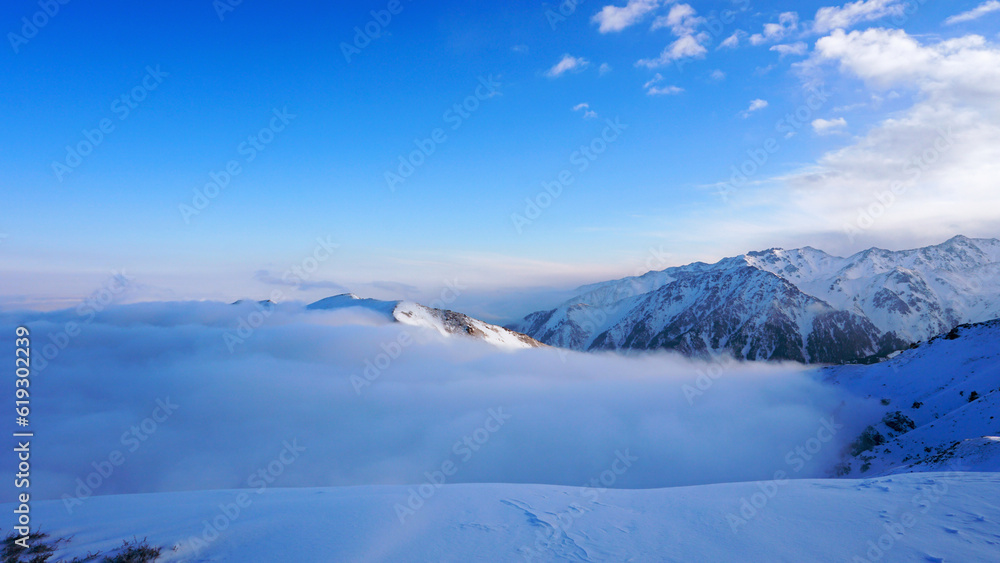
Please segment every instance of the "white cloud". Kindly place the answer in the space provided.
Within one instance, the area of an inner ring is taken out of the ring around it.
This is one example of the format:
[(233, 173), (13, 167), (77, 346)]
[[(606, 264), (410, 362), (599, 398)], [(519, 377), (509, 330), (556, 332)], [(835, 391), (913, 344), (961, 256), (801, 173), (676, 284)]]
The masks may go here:
[(661, 73), (656, 73), (651, 79), (644, 84), (643, 89), (647, 89), (653, 85), (661, 82), (664, 78)]
[(859, 0), (840, 7), (823, 7), (818, 10), (814, 19), (813, 30), (818, 33), (825, 33), (835, 29), (847, 29), (860, 22), (877, 20), (889, 16), (898, 16), (904, 14), (905, 6), (902, 0)]
[(743, 110), (740, 114), (743, 118), (747, 118), (753, 113), (757, 111), (761, 110), (765, 108), (769, 105), (767, 101), (762, 99), (755, 99), (750, 102), (749, 107), (745, 110)]
[(705, 46), (711, 39), (711, 35), (704, 31), (696, 33), (696, 28), (706, 20), (696, 15), (696, 11), (689, 4), (677, 4), (672, 6), (668, 14), (655, 19), (652, 29), (667, 28), (678, 38), (663, 50), (658, 58), (652, 59), (642, 59), (635, 65), (655, 68), (688, 58), (702, 58), (707, 52)]
[(512, 47), (511, 50), (516, 53), (521, 54), (527, 54), (529, 51), (529, 47), (526, 45), (520, 44)]
[(846, 146), (823, 155), (815, 165), (776, 181), (775, 201), (789, 201), (788, 217), (809, 216), (808, 224), (798, 224), (795, 228), (844, 233), (864, 219), (862, 215), (879, 203), (878, 216), (861, 235), (865, 237), (889, 237), (915, 239), (937, 238), (956, 232), (995, 232), (1000, 226), (1000, 195), (996, 180), (1000, 175), (1000, 49), (975, 34), (939, 42), (921, 41), (902, 30), (870, 29), (848, 33), (838, 30), (817, 42), (814, 57), (817, 62), (834, 62), (843, 74), (862, 79), (868, 86), (882, 91), (892, 89), (912, 91), (917, 99), (909, 109), (898, 111), (874, 125), (866, 134)]
[(593, 119), (598, 117), (598, 115), (595, 111), (591, 110), (588, 103), (579, 103), (571, 109), (575, 112), (583, 112), (582, 118), (586, 119)]
[(944, 41), (930, 46), (922, 44), (902, 30), (870, 29), (863, 32), (855, 31), (848, 34), (839, 30), (817, 41), (815, 51), (817, 60), (839, 62), (841, 69), (852, 73), (879, 88), (888, 89), (897, 86), (907, 86), (919, 89), (929, 96), (948, 98), (949, 102), (959, 99), (984, 98), (994, 102), (1000, 94), (1000, 51), (989, 45), (982, 36), (971, 35)]
[(769, 50), (778, 52), (781, 58), (790, 55), (800, 56), (805, 54), (808, 48), (805, 42), (797, 42), (792, 44), (781, 44), (772, 46)]
[(546, 72), (546, 77), (555, 78), (560, 76), (567, 72), (583, 70), (585, 68), (590, 65), (589, 61), (581, 57), (576, 57), (566, 54), (560, 61)]
[(710, 74), (710, 76), (713, 80), (720, 81), (725, 79), (726, 75), (726, 73), (721, 70), (717, 69)]
[(704, 18), (698, 17), (694, 8), (688, 4), (674, 4), (666, 16), (661, 16), (655, 19), (650, 29), (655, 30), (662, 28), (670, 28), (673, 34), (680, 36), (690, 35), (694, 34), (696, 27), (705, 22)]
[(658, 8), (662, 3), (658, 0), (628, 0), (627, 4), (622, 7), (611, 5), (605, 6), (596, 14), (592, 18), (592, 22), (599, 24), (599, 33), (608, 33), (621, 31), (645, 18), (649, 14)]
[[(865, 108), (869, 106), (869, 104), (865, 102), (859, 102), (857, 103), (849, 104), (835, 107), (833, 110), (836, 113), (845, 113), (853, 111), (861, 108)], [(873, 99), (873, 107), (876, 103)]]
[(637, 65), (649, 68), (655, 68), (667, 65), (674, 61), (686, 58), (695, 58), (702, 57), (707, 53), (706, 49), (695, 36), (690, 35), (679, 38), (661, 52), (660, 56), (654, 59), (643, 59), (637, 62)]
[(831, 134), (847, 126), (847, 121), (842, 117), (829, 120), (820, 118), (814, 120), (811, 124), (815, 132), (820, 135), (824, 135)]
[(727, 48), (734, 48), (738, 47), (741, 36), (744, 35), (744, 32), (740, 31), (735, 32), (720, 43), (718, 49)]
[(770, 42), (780, 41), (794, 32), (798, 30), (799, 18), (797, 12), (785, 12), (780, 14), (778, 23), (771, 23), (765, 24), (762, 33), (752, 35), (749, 40), (752, 45), (759, 45)]
[(981, 4), (973, 9), (947, 18), (944, 23), (950, 25), (974, 20), (996, 11), (1000, 11), (1000, 1), (996, 0), (991, 0)]
[(604, 75), (612, 71), (613, 70), (612, 66), (607, 63), (602, 63), (599, 68), (599, 73), (600, 75)]
[(674, 95), (679, 94), (684, 92), (684, 89), (676, 86), (670, 85), (672, 86), (658, 87), (652, 87), (648, 89), (646, 93), (650, 96), (665, 95)]

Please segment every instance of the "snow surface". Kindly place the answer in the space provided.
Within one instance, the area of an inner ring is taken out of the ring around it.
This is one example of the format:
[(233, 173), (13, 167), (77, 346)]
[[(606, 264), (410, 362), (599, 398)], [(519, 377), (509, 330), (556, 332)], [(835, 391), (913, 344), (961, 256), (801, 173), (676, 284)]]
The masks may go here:
[[(536, 485), (486, 484), (448, 485), (433, 489), (412, 514), (400, 510), (415, 493), (409, 486), (382, 486), (244, 491), (212, 491), (95, 497), (70, 517), (59, 502), (36, 502), (33, 516), (54, 536), (74, 536), (57, 555), (72, 556), (118, 547), (122, 539), (147, 538), (151, 544), (164, 547), (162, 562), (204, 561), (268, 562), (433, 561), (463, 562), (564, 561), (930, 561), (975, 562), (996, 561), (1000, 548), (1000, 473), (923, 473), (862, 480), (808, 480), (725, 484), (642, 490), (593, 489)], [(239, 494), (247, 495), (238, 514), (234, 507)], [(0, 506), (9, 515), (14, 505)]]
[[(941, 336), (879, 364), (867, 366), (841, 366), (828, 368), (821, 374), (826, 381), (839, 386), (862, 398), (870, 398), (889, 403), (881, 407), (884, 414), (899, 412), (913, 423), (913, 428), (894, 429), (881, 422), (873, 426), (887, 441), (852, 460), (848, 476), (877, 475), (915, 471), (934, 471), (946, 467), (975, 471), (1000, 471), (1000, 399), (1000, 320), (957, 328), (953, 337)], [(976, 392), (976, 400), (970, 401), (972, 392)], [(861, 469), (867, 461), (868, 470)]]

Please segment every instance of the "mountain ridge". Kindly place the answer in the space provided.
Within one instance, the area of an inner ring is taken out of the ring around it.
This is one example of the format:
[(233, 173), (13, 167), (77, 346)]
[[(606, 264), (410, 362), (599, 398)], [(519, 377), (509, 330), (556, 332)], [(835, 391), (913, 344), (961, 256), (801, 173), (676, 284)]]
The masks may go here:
[[(841, 258), (808, 246), (790, 250), (775, 248), (728, 257), (713, 264), (698, 262), (625, 278), (581, 286), (577, 295), (551, 309), (534, 312), (507, 327), (545, 343), (578, 350), (631, 350), (674, 349), (697, 356), (727, 353), (743, 359), (835, 363), (848, 363), (886, 354), (968, 322), (983, 321), (1000, 315), (1000, 239), (972, 239), (959, 235), (937, 245), (900, 251), (872, 248)], [(772, 278), (747, 271), (770, 273)]]
[(403, 300), (387, 301), (360, 297), (352, 293), (346, 293), (325, 298), (307, 305), (306, 310), (326, 310), (358, 307), (376, 312), (386, 317), (388, 321), (435, 330), (444, 336), (460, 335), (485, 341), (496, 346), (509, 349), (542, 347), (544, 344), (524, 334), (479, 320), (459, 312), (429, 307), (411, 301)]

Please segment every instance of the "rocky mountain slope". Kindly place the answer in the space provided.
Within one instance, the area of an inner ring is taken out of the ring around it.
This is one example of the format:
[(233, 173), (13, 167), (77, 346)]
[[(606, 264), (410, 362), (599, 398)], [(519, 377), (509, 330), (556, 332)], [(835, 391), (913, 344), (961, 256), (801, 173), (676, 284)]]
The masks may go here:
[(809, 247), (795, 250), (772, 249), (725, 259), (715, 264), (696, 263), (634, 277), (580, 287), (578, 295), (552, 309), (533, 313), (508, 327), (548, 344), (579, 350), (630, 350), (675, 349), (695, 356), (724, 352), (744, 359), (837, 363), (851, 362), (882, 355), (965, 323), (1000, 317), (1000, 240), (956, 237), (940, 245), (908, 251), (867, 250), (844, 259)]

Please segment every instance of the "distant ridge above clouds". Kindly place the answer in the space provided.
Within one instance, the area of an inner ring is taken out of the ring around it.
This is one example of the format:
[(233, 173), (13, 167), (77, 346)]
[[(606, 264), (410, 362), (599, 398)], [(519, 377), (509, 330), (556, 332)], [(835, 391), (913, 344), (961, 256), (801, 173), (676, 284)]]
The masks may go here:
[(347, 293), (326, 298), (307, 305), (307, 310), (321, 310), (344, 309), (355, 307), (377, 312), (391, 321), (435, 330), (444, 336), (459, 335), (479, 339), (499, 347), (512, 349), (541, 347), (545, 345), (532, 338), (509, 329), (490, 324), (454, 311), (427, 307), (411, 301), (386, 301), (360, 297), (352, 293)]

